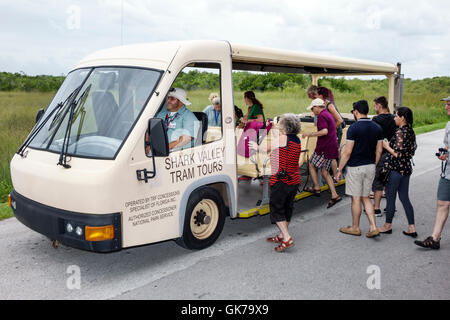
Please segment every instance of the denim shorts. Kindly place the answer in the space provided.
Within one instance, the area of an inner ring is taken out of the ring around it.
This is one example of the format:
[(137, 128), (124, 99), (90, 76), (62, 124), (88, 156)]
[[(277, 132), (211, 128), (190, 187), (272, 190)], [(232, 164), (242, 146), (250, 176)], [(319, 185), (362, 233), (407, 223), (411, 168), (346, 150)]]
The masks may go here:
[(446, 179), (441, 177), (439, 181), (438, 189), (437, 194), (437, 200), (444, 201), (450, 201), (450, 180)]

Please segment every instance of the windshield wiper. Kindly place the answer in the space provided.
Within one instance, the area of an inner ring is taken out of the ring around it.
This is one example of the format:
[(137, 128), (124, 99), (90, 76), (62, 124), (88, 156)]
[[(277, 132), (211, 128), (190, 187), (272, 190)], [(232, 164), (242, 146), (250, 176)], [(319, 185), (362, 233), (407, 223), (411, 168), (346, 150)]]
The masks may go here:
[(69, 109), (69, 117), (66, 129), (64, 136), (64, 138), (59, 158), (57, 165), (62, 165), (62, 166), (67, 169), (72, 167), (71, 166), (67, 164), (67, 156), (70, 138), (71, 129), (73, 120), (74, 112), (75, 109), (79, 102), (81, 102), (89, 91), (90, 91), (92, 84), (88, 85), (81, 95), (77, 100), (73, 99), (70, 104)]
[(22, 157), (24, 157), (24, 153), (26, 149), (32, 141), (36, 136), (39, 131), (43, 128), (48, 121), (56, 111), (62, 109), (62, 108), (74, 95), (81, 87), (81, 86), (73, 90), (69, 96), (63, 101), (59, 102), (53, 110), (43, 119), (39, 125), (34, 127), (34, 128), (28, 137), (25, 141), (20, 147), (16, 153), (20, 155)]

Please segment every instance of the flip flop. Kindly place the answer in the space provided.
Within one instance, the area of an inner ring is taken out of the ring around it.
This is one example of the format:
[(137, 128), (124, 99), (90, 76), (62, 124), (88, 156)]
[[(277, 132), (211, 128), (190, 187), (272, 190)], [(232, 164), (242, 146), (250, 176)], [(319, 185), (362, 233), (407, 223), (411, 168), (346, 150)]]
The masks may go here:
[(321, 190), (320, 189), (318, 190), (311, 187), (308, 187), (304, 189), (304, 191), (312, 193), (314, 196), (319, 197), (320, 197)]
[(328, 204), (327, 209), (330, 208), (343, 199), (339, 196), (336, 198), (331, 198), (331, 199)]

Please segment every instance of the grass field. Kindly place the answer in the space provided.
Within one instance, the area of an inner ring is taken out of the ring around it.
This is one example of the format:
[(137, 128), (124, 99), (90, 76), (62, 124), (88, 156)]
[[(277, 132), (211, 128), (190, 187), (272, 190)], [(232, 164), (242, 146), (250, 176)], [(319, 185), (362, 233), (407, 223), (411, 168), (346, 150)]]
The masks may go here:
[[(0, 92), (0, 220), (12, 215), (11, 210), (3, 204), (12, 188), (9, 165), (12, 157), (27, 136), (34, 125), (36, 112), (41, 108), (47, 108), (55, 92), (46, 93), (32, 92)], [(409, 94), (405, 87), (404, 105), (410, 107), (414, 113), (414, 124), (417, 134), (443, 128), (448, 120), (445, 112), (443, 103), (439, 100), (442, 96), (428, 93), (420, 94)], [(305, 90), (294, 87), (279, 91), (256, 92), (256, 96), (264, 105), (264, 110), (266, 117), (273, 117), (287, 112), (300, 113), (306, 112), (306, 108), (310, 102), (306, 95)], [(364, 94), (334, 92), (338, 108), (343, 113), (348, 113), (351, 109), (352, 103), (361, 99), (368, 100), (371, 107), (374, 96), (387, 95), (387, 88), (385, 92), (365, 91)], [(209, 104), (208, 96), (210, 92), (205, 90), (187, 92), (189, 99), (192, 103), (192, 110), (201, 110)], [(234, 91), (234, 103), (246, 113), (246, 109), (243, 99), (243, 92)]]

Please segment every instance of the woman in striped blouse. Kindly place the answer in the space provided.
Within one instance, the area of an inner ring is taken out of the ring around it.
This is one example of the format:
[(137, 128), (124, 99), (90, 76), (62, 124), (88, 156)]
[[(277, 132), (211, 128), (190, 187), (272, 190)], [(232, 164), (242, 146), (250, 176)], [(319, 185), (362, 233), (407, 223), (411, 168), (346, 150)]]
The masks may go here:
[(270, 216), (272, 224), (276, 224), (280, 231), (278, 235), (267, 239), (270, 242), (278, 243), (279, 245), (274, 249), (278, 252), (282, 252), (289, 248), (294, 246), (294, 242), (288, 230), (288, 226), (292, 216), (294, 200), (300, 180), (299, 167), (299, 159), (301, 151), (301, 142), (297, 135), (301, 130), (300, 122), (297, 116), (293, 114), (285, 114), (280, 117), (279, 126), (279, 130), (273, 130), (272, 145), (268, 144), (266, 149), (255, 142), (248, 143), (251, 148), (265, 152), (271, 152), (271, 169), (272, 175), (270, 179)]

